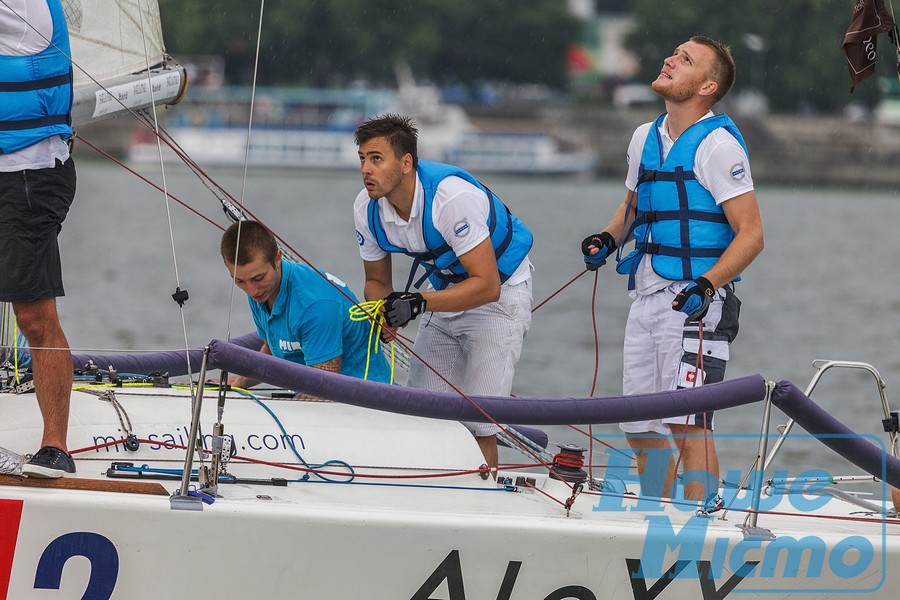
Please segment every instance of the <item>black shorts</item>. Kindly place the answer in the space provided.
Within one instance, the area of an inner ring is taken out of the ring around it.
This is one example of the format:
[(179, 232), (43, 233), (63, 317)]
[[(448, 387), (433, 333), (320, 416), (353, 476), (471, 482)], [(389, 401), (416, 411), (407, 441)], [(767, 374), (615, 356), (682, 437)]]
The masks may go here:
[(0, 301), (13, 302), (26, 302), (64, 296), (61, 262), (57, 238), (75, 195), (76, 177), (74, 162), (71, 157), (64, 164), (59, 161), (51, 168), (0, 173)]

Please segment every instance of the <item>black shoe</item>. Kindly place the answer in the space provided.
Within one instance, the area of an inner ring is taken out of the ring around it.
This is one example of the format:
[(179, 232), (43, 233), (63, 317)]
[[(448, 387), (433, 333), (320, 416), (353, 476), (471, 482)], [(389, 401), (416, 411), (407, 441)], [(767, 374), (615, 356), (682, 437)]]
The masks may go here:
[(23, 474), (37, 478), (58, 478), (75, 474), (76, 470), (74, 462), (71, 456), (65, 452), (57, 448), (48, 446), (44, 446), (26, 463), (22, 467)]

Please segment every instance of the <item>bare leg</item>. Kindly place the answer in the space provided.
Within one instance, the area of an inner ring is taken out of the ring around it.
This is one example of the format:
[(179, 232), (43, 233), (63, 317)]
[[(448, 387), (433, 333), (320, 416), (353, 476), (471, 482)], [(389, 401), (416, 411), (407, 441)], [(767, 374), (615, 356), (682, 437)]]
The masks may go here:
[(475, 437), (475, 439), (483, 454), (487, 465), (494, 470), (494, 477), (496, 480), (496, 469), (498, 465), (498, 448), (496, 435), (489, 435), (491, 436)]
[[(29, 302), (13, 302), (13, 309), (20, 329), (28, 341), (31, 351), (36, 396), (43, 419), (43, 435), (41, 446), (52, 446), (67, 452), (67, 433), (70, 397), (73, 378), (72, 362), (67, 340), (59, 322), (55, 298)], [(54, 350), (38, 350), (34, 348), (54, 348)]]
[[(641, 484), (641, 494), (645, 496), (668, 498), (674, 481), (674, 460), (671, 456), (671, 449), (668, 437), (648, 432), (644, 434), (626, 435), (628, 443), (635, 452), (638, 472)], [(665, 470), (665, 476), (661, 477), (656, 464), (652, 464), (653, 468), (648, 472), (647, 468), (650, 461), (651, 451), (663, 452), (667, 450), (670, 455)]]
[(685, 474), (692, 472), (693, 477), (685, 486), (685, 499), (704, 500), (711, 494), (718, 493), (719, 468), (718, 461), (713, 439), (712, 431), (693, 425), (680, 425), (668, 424), (674, 435), (676, 445), (681, 453), (681, 458)]
[(900, 511), (900, 489), (896, 488), (892, 488), (891, 492), (893, 505), (895, 510)]

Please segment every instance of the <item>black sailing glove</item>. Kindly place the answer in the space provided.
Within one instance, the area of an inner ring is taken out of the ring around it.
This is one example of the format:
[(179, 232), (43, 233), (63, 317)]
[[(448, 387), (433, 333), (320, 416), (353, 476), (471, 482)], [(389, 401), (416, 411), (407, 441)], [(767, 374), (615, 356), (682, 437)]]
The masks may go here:
[[(617, 245), (613, 237), (609, 232), (603, 232), (589, 236), (582, 241), (581, 248), (586, 268), (591, 271), (595, 271), (606, 263), (606, 258), (616, 251)], [(590, 246), (598, 248), (598, 252), (592, 255), (590, 253)]]
[(398, 328), (403, 326), (418, 316), (426, 310), (426, 302), (421, 293), (393, 292), (384, 299), (385, 305), (385, 314), (388, 325), (393, 328)]
[(705, 317), (716, 290), (709, 281), (703, 277), (699, 277), (694, 281), (687, 285), (682, 291), (677, 294), (673, 303), (673, 310), (679, 311), (688, 314), (686, 321), (697, 321)]

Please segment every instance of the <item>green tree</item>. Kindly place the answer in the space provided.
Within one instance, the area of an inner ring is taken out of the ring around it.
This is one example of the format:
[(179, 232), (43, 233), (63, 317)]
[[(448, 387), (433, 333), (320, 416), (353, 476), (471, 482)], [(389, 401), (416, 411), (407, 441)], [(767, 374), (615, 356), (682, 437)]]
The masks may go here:
[[(569, 14), (566, 4), (557, 0), (489, 0), (454, 2), (446, 0), (422, 0), (406, 3), (388, 0), (268, 0), (263, 22), (258, 80), (261, 84), (341, 85), (359, 78), (382, 84), (394, 83), (394, 65), (405, 61), (417, 76), (437, 81), (460, 81), (468, 83), (483, 79), (501, 79), (517, 82), (542, 83), (561, 89), (567, 83), (564, 65), (566, 48), (578, 38), (580, 24)], [(259, 19), (259, 3), (243, 0), (160, 0), (167, 47), (173, 55), (214, 54), (225, 57), (227, 80), (232, 83), (248, 83), (252, 77)]]
[[(745, 0), (741, 2), (714, 0), (695, 0), (675, 6), (666, 0), (633, 0), (636, 27), (626, 43), (640, 58), (642, 79), (648, 81), (654, 79), (664, 58), (679, 44), (697, 33), (718, 39), (730, 45), (739, 71), (733, 94), (752, 87), (761, 87), (773, 110), (783, 112), (806, 110), (825, 112), (837, 111), (851, 101), (874, 102), (878, 94), (874, 80), (863, 84), (851, 96), (846, 61), (842, 49), (843, 36), (850, 22), (853, 5), (852, 0)], [(879, 48), (886, 63), (893, 48), (884, 36), (879, 42)], [(762, 51), (746, 37), (751, 33), (764, 43)]]
[(566, 49), (578, 39), (582, 25), (569, 12), (565, 1), (544, 1), (496, 0), (476, 2), (449, 2), (445, 0), (430, 0), (442, 32), (439, 48), (426, 67), (431, 76), (437, 80), (458, 79), (464, 82), (472, 82), (485, 79), (518, 82), (543, 83), (555, 88), (564, 88), (568, 82), (564, 61)]

